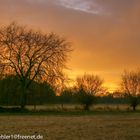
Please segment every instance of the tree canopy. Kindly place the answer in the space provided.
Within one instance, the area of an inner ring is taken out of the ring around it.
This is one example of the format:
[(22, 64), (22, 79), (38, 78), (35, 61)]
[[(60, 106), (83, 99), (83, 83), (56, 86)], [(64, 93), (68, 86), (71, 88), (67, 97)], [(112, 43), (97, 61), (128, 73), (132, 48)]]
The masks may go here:
[(64, 39), (53, 33), (44, 34), (40, 32), (37, 32), (32, 29), (29, 29), (24, 26), (19, 25), (14, 22), (7, 26), (5, 26), (0, 28), (0, 59), (2, 64), (1, 64), (5, 69), (5, 73), (8, 73), (16, 75), (21, 83), (22, 90), (23, 92), (23, 96), (22, 107), (24, 107), (26, 103), (26, 91), (32, 82), (33, 81), (37, 81), (41, 82), (46, 81), (49, 83), (54, 85), (56, 83), (60, 82), (60, 80), (64, 78), (63, 75), (63, 69), (66, 68), (66, 63), (68, 56), (68, 54), (71, 50), (69, 43)]

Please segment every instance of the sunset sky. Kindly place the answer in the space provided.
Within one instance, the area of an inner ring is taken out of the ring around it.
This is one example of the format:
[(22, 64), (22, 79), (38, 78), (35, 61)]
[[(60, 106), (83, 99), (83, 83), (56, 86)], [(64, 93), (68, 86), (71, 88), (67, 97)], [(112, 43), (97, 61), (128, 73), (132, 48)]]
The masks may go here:
[(67, 65), (71, 70), (68, 71), (70, 77), (74, 78), (79, 75), (86, 73), (98, 74), (103, 78), (107, 87), (111, 90), (115, 90), (120, 80), (120, 76), (124, 69), (129, 69), (129, 70), (140, 67), (140, 0), (0, 0), (0, 25), (8, 24), (13, 21), (16, 21), (20, 24), (26, 25), (32, 28), (35, 28), (44, 32), (50, 32), (52, 31), (62, 36), (66, 37), (67, 41), (71, 42), (74, 49), (69, 60)]

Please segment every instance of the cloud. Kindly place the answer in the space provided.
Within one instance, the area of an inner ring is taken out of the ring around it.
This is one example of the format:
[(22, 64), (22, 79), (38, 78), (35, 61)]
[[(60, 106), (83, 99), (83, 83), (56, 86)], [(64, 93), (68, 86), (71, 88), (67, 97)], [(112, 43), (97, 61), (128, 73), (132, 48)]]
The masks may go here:
[(56, 0), (56, 4), (66, 8), (71, 9), (77, 11), (85, 12), (86, 13), (94, 14), (98, 15), (103, 14), (103, 8), (99, 5), (96, 3), (92, 1), (86, 0)]

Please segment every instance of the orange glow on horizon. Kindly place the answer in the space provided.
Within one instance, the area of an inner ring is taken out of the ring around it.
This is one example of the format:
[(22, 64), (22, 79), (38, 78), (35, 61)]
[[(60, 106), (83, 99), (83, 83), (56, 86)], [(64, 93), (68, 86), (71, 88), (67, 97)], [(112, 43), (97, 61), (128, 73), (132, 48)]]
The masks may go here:
[[(70, 87), (73, 87), (75, 83), (76, 78), (79, 76), (81, 76), (85, 74), (86, 73), (81, 71), (77, 72), (79, 71), (75, 72), (71, 70), (72, 71), (66, 71), (67, 76), (71, 79), (70, 83), (69, 84)], [(110, 82), (112, 81), (109, 82), (105, 79), (106, 80), (102, 79), (104, 80), (104, 84), (103, 85), (107, 90), (108, 92), (112, 93), (117, 90), (119, 89), (119, 82), (112, 82), (114, 81)], [(100, 76), (100, 72), (91, 72), (87, 74), (92, 74), (97, 75), (101, 78), (103, 77)]]

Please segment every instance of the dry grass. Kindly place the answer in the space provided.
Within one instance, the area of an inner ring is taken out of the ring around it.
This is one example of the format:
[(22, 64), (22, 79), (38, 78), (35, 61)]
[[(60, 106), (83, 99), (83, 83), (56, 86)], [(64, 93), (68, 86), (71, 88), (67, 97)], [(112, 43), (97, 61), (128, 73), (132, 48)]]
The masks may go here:
[[(92, 111), (128, 111), (132, 110), (132, 106), (131, 108), (130, 105), (124, 104), (96, 104), (90, 107), (91, 112)], [(36, 106), (36, 110), (51, 110), (55, 111), (53, 110), (57, 111), (62, 110), (62, 105), (60, 104), (47, 104), (45, 105), (38, 105)], [(63, 110), (71, 111), (78, 110), (83, 110), (83, 106), (79, 104), (63, 104)], [(34, 106), (30, 106), (32, 105), (28, 106), (27, 107), (27, 108), (32, 110), (33, 108), (34, 110)], [(140, 105), (138, 105), (136, 109), (140, 111)]]
[[(48, 104), (44, 105), (36, 105), (36, 107), (33, 106), (34, 105), (29, 105), (25, 107), (30, 110), (34, 110), (36, 108), (36, 110), (53, 111), (59, 111), (63, 110), (68, 111), (74, 111), (83, 110), (83, 106), (79, 104), (63, 104), (63, 108), (61, 104)], [(95, 104), (89, 108), (91, 109), (89, 110), (94, 111), (131, 111), (132, 109), (133, 108), (129, 106), (131, 105), (123, 104)], [(140, 111), (140, 106), (139, 104), (136, 108), (136, 110)], [(9, 106), (9, 108), (14, 107), (19, 107), (17, 106)], [(6, 107), (8, 106), (4, 106), (2, 107)]]
[(130, 114), (115, 114), (117, 115), (105, 114), (103, 115), (99, 114), (88, 116), (35, 116), (0, 116), (0, 134), (31, 134), (31, 135), (36, 134), (40, 134), (44, 136), (44, 140), (139, 140), (140, 138), (140, 114), (138, 113), (133, 114), (128, 113)]

